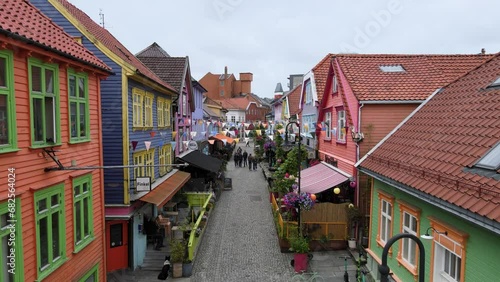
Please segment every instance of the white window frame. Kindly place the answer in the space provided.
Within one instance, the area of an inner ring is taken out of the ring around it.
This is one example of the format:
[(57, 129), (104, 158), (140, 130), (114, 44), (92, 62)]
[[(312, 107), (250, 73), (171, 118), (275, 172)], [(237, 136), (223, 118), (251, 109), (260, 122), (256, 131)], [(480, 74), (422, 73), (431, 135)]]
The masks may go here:
[(380, 209), (381, 213), (380, 220), (380, 240), (383, 244), (387, 243), (388, 239), (391, 237), (392, 223), (392, 214), (393, 210), (392, 203), (384, 199), (381, 199), (380, 204)]
[(331, 136), (332, 132), (331, 131), (332, 115), (331, 110), (328, 110), (325, 114), (324, 122), (326, 130), (326, 135), (325, 139), (330, 140), (331, 140)]
[[(414, 267), (416, 266), (416, 257), (417, 247), (416, 242), (408, 238), (403, 238), (402, 242), (401, 255), (402, 258), (405, 262)], [(402, 233), (406, 233), (410, 234), (417, 236), (418, 226), (418, 218), (412, 214), (405, 211), (403, 211), (402, 216), (403, 220), (402, 227)], [(408, 221), (406, 220), (408, 215)]]
[(435, 242), (435, 247), (434, 256), (435, 254), (434, 263), (434, 281), (455, 281), (459, 282), (463, 274), (463, 270), (461, 268), (462, 265), (460, 256), (439, 243)]
[(346, 142), (346, 113), (344, 109), (343, 108), (337, 110), (337, 141), (342, 142)]
[(310, 104), (311, 104), (313, 99), (312, 98), (312, 93), (311, 80), (307, 80), (305, 86), (304, 85), (305, 99), (305, 103), (309, 105)]
[(334, 74), (333, 78), (332, 93), (337, 93), (338, 91), (338, 85), (337, 76), (335, 75)]

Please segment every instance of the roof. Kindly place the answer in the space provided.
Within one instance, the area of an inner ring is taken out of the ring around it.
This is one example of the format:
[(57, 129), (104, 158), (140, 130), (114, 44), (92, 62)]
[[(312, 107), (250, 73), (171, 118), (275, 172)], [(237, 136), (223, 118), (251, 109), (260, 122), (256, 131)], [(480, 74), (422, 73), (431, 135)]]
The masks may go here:
[(220, 169), (222, 162), (220, 159), (212, 157), (213, 156), (206, 155), (197, 150), (193, 151), (194, 150), (190, 150), (176, 157), (180, 160), (186, 162), (195, 167), (200, 168), (207, 171), (217, 173)]
[(318, 101), (321, 101), (323, 96), (326, 85), (326, 82), (328, 75), (331, 59), (332, 54), (329, 54), (323, 58), (312, 70), (314, 75), (314, 80), (315, 82), (318, 99)]
[(108, 49), (123, 60), (133, 66), (136, 70), (139, 73), (160, 85), (175, 92), (173, 87), (160, 78), (149, 69), (138, 59), (118, 40), (107, 30), (96, 23), (85, 13), (72, 4), (65, 0), (57, 0), (80, 24), (84, 28), (98, 40)]
[[(370, 55), (362, 54), (337, 54), (331, 55), (334, 60), (335, 73), (338, 73), (340, 67), (356, 97), (360, 101), (403, 101), (424, 100), (437, 89), (453, 81), (462, 76), (472, 69), (490, 59), (494, 55), (488, 54), (462, 55), (413, 55), (379, 54)], [(404, 68), (404, 72), (383, 72), (380, 66), (390, 66), (394, 67), (400, 65)]]
[(188, 57), (170, 57), (157, 43), (153, 43), (142, 51), (136, 54), (137, 58), (163, 80), (173, 86), (178, 93), (181, 93), (187, 65), (188, 61)]
[(348, 180), (349, 178), (333, 169), (328, 165), (323, 162), (305, 169), (301, 171), (301, 192), (314, 193), (319, 193), (323, 191), (338, 185)]
[(246, 110), (249, 103), (248, 99), (244, 98), (228, 98), (230, 99), (226, 99), (220, 100), (220, 101), (223, 107), (229, 110), (240, 110), (244, 111)]
[(389, 179), (445, 201), (474, 213), (500, 222), (500, 172), (474, 168), (474, 164), (492, 148), (500, 140), (500, 91), (498, 87), (488, 88), (488, 86), (500, 76), (500, 54), (449, 85), (426, 102), (404, 123), (366, 155), (359, 165), (363, 171), (375, 173)]
[(204, 113), (207, 118), (220, 118), (220, 116), (206, 105), (207, 104), (203, 104), (203, 109)]
[(166, 180), (153, 189), (145, 195), (139, 199), (144, 202), (148, 202), (154, 204), (159, 208), (166, 204), (182, 187), (191, 177), (191, 174), (181, 171), (176, 171)]
[(283, 93), (283, 89), (281, 83), (277, 83), (274, 93)]
[(226, 140), (227, 143), (232, 144), (234, 142), (235, 142), (233, 138), (227, 136), (219, 133), (216, 134), (216, 135), (209, 137), (209, 139), (212, 138), (212, 139), (216, 139), (221, 141)]
[(25, 40), (34, 44), (63, 56), (79, 61), (85, 64), (100, 68), (109, 72), (112, 69), (82, 45), (76, 42), (71, 35), (67, 34), (64, 30), (53, 22), (36, 8), (27, 1), (17, 0), (2, 0), (0, 3), (0, 32), (19, 40)]
[(290, 114), (291, 115), (298, 114), (300, 111), (299, 105), (300, 101), (300, 97), (302, 88), (302, 84), (299, 84), (287, 95), (288, 99)]

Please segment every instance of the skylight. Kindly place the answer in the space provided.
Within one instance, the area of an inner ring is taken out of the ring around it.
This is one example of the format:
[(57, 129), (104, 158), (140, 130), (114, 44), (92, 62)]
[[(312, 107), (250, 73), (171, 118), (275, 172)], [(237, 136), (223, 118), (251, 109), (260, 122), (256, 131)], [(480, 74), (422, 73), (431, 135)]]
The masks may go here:
[(486, 168), (484, 169), (496, 170), (500, 168), (500, 142), (498, 142), (495, 146), (486, 153), (476, 164), (477, 167)]
[(493, 87), (500, 86), (500, 77), (496, 79), (493, 83), (489, 85), (489, 87)]
[(380, 65), (379, 67), (382, 72), (405, 72), (405, 70), (402, 65)]

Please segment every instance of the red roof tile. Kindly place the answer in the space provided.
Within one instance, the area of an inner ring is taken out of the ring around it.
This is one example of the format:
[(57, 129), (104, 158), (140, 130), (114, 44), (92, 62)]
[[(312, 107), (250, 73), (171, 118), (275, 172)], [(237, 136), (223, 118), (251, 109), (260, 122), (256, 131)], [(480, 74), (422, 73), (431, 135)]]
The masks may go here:
[(473, 165), (490, 150), (500, 140), (500, 89), (487, 87), (500, 76), (500, 53), (490, 60), (449, 85), (430, 99), (427, 103), (383, 143), (366, 157), (360, 167), (439, 198), (493, 220), (500, 221), (500, 177), (498, 172), (477, 168)]
[(75, 41), (69, 34), (65, 33), (63, 29), (58, 26), (27, 1), (19, 0), (2, 0), (0, 3), (0, 32), (22, 37), (28, 40), (49, 48), (66, 56), (108, 71), (112, 70), (106, 64), (87, 49)]
[(329, 54), (323, 58), (312, 70), (314, 75), (314, 79), (316, 87), (317, 97), (318, 95), (318, 101), (321, 101), (325, 90), (327, 78), (329, 70), (332, 54)]
[[(412, 55), (374, 54), (375, 55), (355, 54), (339, 54), (330, 56), (337, 60), (353, 91), (359, 101), (381, 101), (424, 100), (437, 89), (444, 86), (462, 76), (472, 69), (490, 59), (493, 55)], [(404, 68), (404, 72), (383, 72), (379, 66), (395, 66), (400, 65)]]
[(302, 88), (302, 84), (299, 84), (287, 94), (289, 106), (290, 115), (298, 114), (300, 111), (299, 105), (300, 101), (300, 97)]
[(138, 59), (118, 40), (108, 31), (93, 21), (89, 16), (69, 2), (65, 0), (56, 0), (62, 4), (67, 11), (90, 33), (107, 48), (124, 61), (135, 67), (138, 72), (148, 78), (160, 85), (177, 93), (177, 91), (169, 84), (160, 78), (149, 69)]

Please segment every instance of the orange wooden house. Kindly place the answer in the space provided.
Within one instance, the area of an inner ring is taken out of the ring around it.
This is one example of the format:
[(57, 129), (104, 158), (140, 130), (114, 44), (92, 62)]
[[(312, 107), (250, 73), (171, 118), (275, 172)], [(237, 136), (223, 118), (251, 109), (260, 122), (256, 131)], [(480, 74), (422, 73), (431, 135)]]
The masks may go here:
[(0, 223), (0, 281), (105, 281), (105, 251), (102, 170), (64, 170), (69, 167), (102, 166), (100, 105), (100, 80), (111, 74), (110, 68), (25, 0), (1, 0), (0, 5)]
[(322, 60), (330, 63), (322, 65), (328, 68), (326, 82), (323, 89), (317, 89), (323, 96), (318, 111), (318, 121), (316, 129), (319, 158), (334, 167), (333, 173), (348, 175), (347, 181), (340, 185), (341, 192), (338, 196), (340, 201), (350, 201), (360, 206), (362, 212), (367, 212), (369, 208), (370, 185), (367, 177), (359, 174), (354, 165), (360, 159), (435, 91), (451, 82), (492, 57), (484, 54), (468, 55), (399, 55), (329, 54)]

